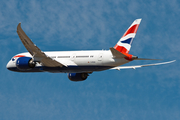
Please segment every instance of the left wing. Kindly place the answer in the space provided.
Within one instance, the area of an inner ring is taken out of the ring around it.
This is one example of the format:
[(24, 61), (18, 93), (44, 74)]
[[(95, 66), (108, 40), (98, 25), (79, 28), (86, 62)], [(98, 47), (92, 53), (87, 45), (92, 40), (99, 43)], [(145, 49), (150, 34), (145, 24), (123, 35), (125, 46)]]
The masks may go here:
[(41, 62), (44, 66), (51, 67), (60, 67), (67, 66), (49, 57), (36, 46), (25, 33), (22, 29), (21, 27), (21, 23), (19, 23), (17, 27), (17, 32), (20, 39), (25, 47), (28, 51), (33, 57), (33, 60), (37, 62)]
[(119, 70), (122, 69), (134, 69), (148, 66), (152, 66), (166, 64), (171, 63), (177, 61), (175, 60), (172, 61), (160, 63), (150, 64), (143, 65), (129, 66), (125, 66), (110, 68), (113, 69)]

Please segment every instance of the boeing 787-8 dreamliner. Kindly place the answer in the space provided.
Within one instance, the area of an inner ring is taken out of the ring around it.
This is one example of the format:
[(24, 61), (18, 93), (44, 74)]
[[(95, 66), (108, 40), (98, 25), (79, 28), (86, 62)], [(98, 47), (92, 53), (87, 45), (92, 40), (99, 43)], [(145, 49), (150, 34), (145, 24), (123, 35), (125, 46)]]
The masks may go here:
[(78, 51), (62, 51), (44, 52), (39, 49), (24, 32), (21, 27), (21, 23), (18, 24), (17, 28), (17, 32), (19, 36), (20, 39), (27, 50), (29, 52), (21, 53), (16, 55), (9, 61), (7, 65), (7, 69), (18, 72), (43, 72), (64, 73), (68, 73), (68, 78), (73, 81), (81, 81), (86, 80), (89, 74), (96, 71), (101, 71), (111, 69), (116, 69), (118, 70), (123, 69), (127, 69), (131, 68), (133, 69), (142, 67), (147, 66), (151, 66), (170, 63), (174, 62), (175, 60), (167, 62), (152, 64), (143, 65), (127, 66), (120, 66), (122, 65), (130, 62), (134, 60), (157, 60), (155, 59), (151, 59), (139, 58), (136, 56), (129, 54), (130, 48), (139, 26), (141, 19), (136, 19), (127, 30), (122, 37), (117, 43), (114, 47), (112, 47), (108, 50), (100, 50)]

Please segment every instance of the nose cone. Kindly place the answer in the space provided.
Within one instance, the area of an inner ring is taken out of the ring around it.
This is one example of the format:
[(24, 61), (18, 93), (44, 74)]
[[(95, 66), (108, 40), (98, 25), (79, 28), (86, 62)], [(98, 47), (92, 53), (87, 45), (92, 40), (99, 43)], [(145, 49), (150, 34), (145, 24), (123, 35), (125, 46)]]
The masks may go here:
[(14, 61), (9, 61), (6, 66), (7, 69), (13, 71), (16, 69), (15, 63), (12, 62)]

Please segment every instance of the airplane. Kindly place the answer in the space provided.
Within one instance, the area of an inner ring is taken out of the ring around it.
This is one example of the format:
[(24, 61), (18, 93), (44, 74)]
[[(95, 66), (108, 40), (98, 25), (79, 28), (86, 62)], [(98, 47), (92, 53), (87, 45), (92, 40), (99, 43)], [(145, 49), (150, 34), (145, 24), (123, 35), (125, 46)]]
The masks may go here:
[(151, 64), (142, 65), (128, 66), (120, 66), (135, 60), (160, 60), (158, 59), (153, 59), (139, 58), (136, 56), (129, 54), (130, 49), (134, 38), (136, 34), (141, 21), (141, 19), (136, 19), (130, 26), (127, 30), (114, 47), (112, 47), (108, 50), (104, 50), (74, 51), (50, 51), (44, 52), (39, 49), (31, 40), (22, 29), (21, 27), (21, 23), (18, 24), (17, 29), (17, 33), (20, 39), (27, 50), (28, 52), (18, 54), (13, 57), (12, 58), (7, 64), (7, 69), (17, 72), (41, 72), (62, 73), (66, 73), (68, 74), (68, 78), (72, 81), (82, 81), (86, 80), (89, 75), (90, 74), (96, 71), (100, 71), (112, 69), (120, 70), (123, 69), (134, 69), (143, 67), (148, 66), (160, 65), (175, 62), (175, 60), (166, 62)]

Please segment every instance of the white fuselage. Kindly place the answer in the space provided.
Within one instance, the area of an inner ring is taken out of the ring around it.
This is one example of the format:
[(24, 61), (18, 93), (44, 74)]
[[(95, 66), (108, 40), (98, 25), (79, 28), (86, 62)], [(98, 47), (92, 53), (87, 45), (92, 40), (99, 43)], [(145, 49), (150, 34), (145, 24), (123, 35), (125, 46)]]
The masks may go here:
[[(114, 58), (110, 50), (95, 50), (91, 51), (58, 51), (48, 52), (44, 52), (47, 56), (67, 66), (65, 67), (46, 67), (41, 64), (37, 63), (35, 67), (29, 70), (19, 70), (16, 66), (16, 59), (17, 61), (18, 57), (13, 57), (9, 62), (6, 67), (13, 71), (22, 72), (45, 72), (43, 71), (52, 72), (63, 72), (68, 73), (72, 72), (76, 73), (81, 72), (88, 72), (90, 73), (94, 71), (100, 71), (105, 70), (118, 66), (122, 65), (126, 63), (130, 62), (130, 61), (123, 58), (118, 59)], [(20, 55), (33, 58), (32, 57), (27, 51), (26, 53), (22, 53), (17, 55), (16, 56)]]

